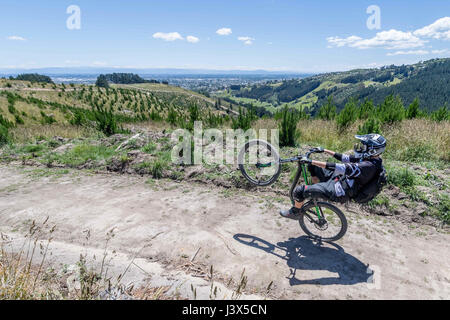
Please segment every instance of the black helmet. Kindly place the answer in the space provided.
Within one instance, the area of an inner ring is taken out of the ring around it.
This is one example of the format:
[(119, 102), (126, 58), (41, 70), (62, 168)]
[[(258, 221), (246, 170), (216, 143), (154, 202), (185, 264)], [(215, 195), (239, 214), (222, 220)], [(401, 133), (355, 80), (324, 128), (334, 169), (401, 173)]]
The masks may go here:
[(364, 135), (356, 135), (355, 138), (359, 140), (359, 143), (355, 144), (354, 149), (355, 155), (364, 158), (381, 155), (385, 150), (387, 142), (385, 138), (378, 134), (368, 134)]

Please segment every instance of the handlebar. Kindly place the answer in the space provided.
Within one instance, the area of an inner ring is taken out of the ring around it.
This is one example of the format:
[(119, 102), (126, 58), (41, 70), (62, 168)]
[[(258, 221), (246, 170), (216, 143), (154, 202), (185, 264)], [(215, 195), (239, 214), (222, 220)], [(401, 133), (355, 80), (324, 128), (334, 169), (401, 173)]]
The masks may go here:
[(305, 157), (309, 159), (311, 154), (316, 153), (323, 153), (317, 148), (312, 148), (314, 149), (310, 149), (306, 154)]

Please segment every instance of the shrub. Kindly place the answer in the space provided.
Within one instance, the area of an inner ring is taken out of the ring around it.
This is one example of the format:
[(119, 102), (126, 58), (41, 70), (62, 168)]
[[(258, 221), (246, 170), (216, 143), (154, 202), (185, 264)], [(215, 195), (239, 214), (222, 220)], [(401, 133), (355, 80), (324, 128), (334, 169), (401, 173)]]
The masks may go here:
[(359, 106), (358, 115), (358, 119), (367, 119), (373, 116), (374, 116), (375, 108), (373, 104), (372, 100), (365, 99), (365, 101)]
[(169, 107), (168, 114), (166, 120), (169, 124), (174, 125), (177, 123), (178, 115), (174, 108), (172, 106), (170, 109)]
[(339, 130), (343, 130), (350, 126), (356, 119), (357, 117), (358, 111), (356, 103), (356, 100), (352, 98), (346, 104), (344, 108), (339, 114), (336, 120)]
[(19, 151), (19, 152), (26, 153), (36, 153), (41, 151), (45, 149), (45, 147), (43, 144), (39, 144), (37, 145), (26, 145), (20, 148)]
[(413, 119), (419, 117), (421, 113), (419, 107), (419, 100), (417, 97), (409, 106), (407, 110), (406, 111), (406, 118), (411, 119)]
[(328, 99), (327, 103), (322, 106), (319, 111), (317, 116), (319, 119), (326, 120), (334, 120), (336, 116), (336, 107), (333, 101), (333, 97), (331, 95)]
[(449, 224), (450, 222), (450, 197), (446, 194), (440, 194), (438, 198), (438, 213), (437, 211), (438, 218), (440, 218), (444, 223)]
[(49, 116), (47, 115), (42, 111), (41, 110), (41, 115), (42, 117), (41, 122), (43, 125), (48, 124), (52, 124), (56, 122), (56, 121), (52, 115)]
[(14, 115), (18, 113), (17, 109), (15, 108), (13, 104), (9, 104), (8, 107), (9, 112)]
[(447, 106), (444, 106), (442, 107), (431, 114), (431, 119), (438, 122), (446, 120), (450, 120), (450, 111), (449, 111)]
[(152, 165), (150, 170), (153, 178), (156, 179), (161, 179), (163, 176), (163, 171), (165, 168), (165, 162), (161, 160), (157, 159)]
[(254, 110), (251, 106), (246, 113), (244, 112), (240, 106), (239, 110), (239, 114), (237, 118), (233, 118), (232, 121), (232, 128), (236, 130), (237, 129), (241, 129), (245, 131), (246, 131), (251, 128), (251, 126), (252, 122), (256, 119), (256, 115)]
[(281, 147), (288, 146), (295, 146), (295, 142), (299, 135), (297, 128), (298, 119), (296, 115), (294, 114), (293, 110), (288, 109), (286, 105), (282, 112), (282, 118), (279, 124), (279, 143)]
[(146, 145), (142, 148), (142, 151), (148, 154), (151, 154), (155, 152), (157, 148), (157, 145), (154, 143), (152, 142)]
[(97, 130), (103, 132), (105, 135), (110, 136), (117, 133), (123, 132), (122, 128), (118, 126), (116, 117), (113, 113), (111, 109), (107, 110), (106, 108), (99, 106), (95, 106), (97, 107), (93, 107), (93, 109), (96, 125), (97, 123)]
[(24, 124), (24, 120), (17, 114), (15, 116), (16, 124), (20, 124), (22, 125)]
[(403, 120), (405, 117), (405, 110), (401, 98), (398, 96), (389, 95), (385, 99), (383, 103), (379, 106), (377, 111), (377, 115), (381, 122), (384, 123), (392, 124), (399, 121)]
[(200, 112), (197, 104), (191, 104), (189, 108), (189, 119), (191, 124), (194, 124), (194, 122), (200, 120)]
[(81, 111), (77, 109), (76, 109), (74, 110), (73, 111), (73, 115), (69, 122), (72, 125), (81, 126), (85, 124), (87, 121), (85, 114)]
[(379, 120), (373, 117), (370, 117), (361, 127), (360, 125), (357, 133), (360, 135), (368, 134), (372, 133), (376, 133), (381, 134), (381, 124)]
[(0, 125), (3, 126), (8, 129), (14, 127), (14, 124), (5, 118), (0, 114)]
[(412, 187), (415, 185), (416, 178), (415, 174), (406, 168), (391, 168), (388, 170), (387, 179), (388, 183), (399, 187), (403, 189), (405, 188)]
[(1, 124), (0, 125), (0, 147), (6, 144), (10, 141), (10, 138), (8, 128)]
[(162, 118), (158, 111), (154, 109), (153, 108), (149, 116), (151, 120), (156, 121), (161, 121), (162, 119)]

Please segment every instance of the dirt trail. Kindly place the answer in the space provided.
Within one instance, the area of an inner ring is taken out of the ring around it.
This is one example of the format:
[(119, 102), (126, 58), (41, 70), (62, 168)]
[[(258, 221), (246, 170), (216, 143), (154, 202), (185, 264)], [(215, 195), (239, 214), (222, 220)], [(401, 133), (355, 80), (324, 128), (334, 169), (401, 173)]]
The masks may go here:
[[(151, 277), (157, 283), (164, 282), (174, 286), (181, 283), (187, 288), (191, 283), (203, 289), (201, 297), (207, 298), (208, 284), (193, 276), (182, 266), (196, 254), (194, 263), (206, 267), (211, 265), (224, 278), (239, 279), (244, 267), (248, 280), (248, 293), (255, 293), (256, 299), (272, 280), (271, 298), (293, 299), (450, 299), (450, 235), (428, 226), (412, 228), (392, 219), (365, 216), (351, 212), (346, 212), (350, 224), (347, 235), (336, 244), (317, 244), (306, 238), (296, 222), (278, 217), (278, 208), (288, 205), (288, 201), (267, 206), (258, 193), (246, 193), (196, 184), (167, 181), (146, 182), (146, 178), (125, 175), (91, 174), (74, 170), (59, 176), (51, 169), (44, 174), (36, 169), (0, 165), (0, 230), (20, 239), (26, 221), (34, 220), (42, 221), (48, 216), (58, 229), (54, 235), (56, 243), (52, 257), (57, 263), (75, 258), (77, 248), (83, 248), (85, 230), (90, 229), (89, 250), (100, 250), (104, 247), (106, 233), (114, 227), (116, 231), (108, 249), (117, 251), (117, 267), (138, 252), (139, 266), (131, 266), (132, 281)], [(181, 294), (192, 298), (188, 289), (183, 289)], [(141, 250), (147, 242), (152, 245)]]

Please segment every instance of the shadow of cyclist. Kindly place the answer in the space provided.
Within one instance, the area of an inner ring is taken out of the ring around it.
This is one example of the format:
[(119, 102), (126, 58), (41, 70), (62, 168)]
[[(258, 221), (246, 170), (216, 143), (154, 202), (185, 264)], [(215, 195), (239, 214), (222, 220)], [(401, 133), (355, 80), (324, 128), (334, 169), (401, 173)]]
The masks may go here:
[[(275, 245), (257, 237), (244, 234), (237, 234), (232, 237), (243, 244), (260, 249), (266, 252), (274, 255), (286, 261), (291, 270), (291, 274), (287, 277), (291, 286), (297, 285), (308, 284), (330, 285), (334, 284), (345, 285), (351, 285), (359, 283), (372, 283), (373, 272), (370, 268), (358, 259), (347, 253), (338, 244), (330, 243), (326, 246), (305, 236), (297, 238), (292, 238), (284, 242), (280, 242)], [(298, 270), (324, 270), (338, 274), (338, 277), (328, 277), (306, 280), (300, 280), (295, 277)], [(281, 250), (285, 255), (277, 253), (275, 249)]]

